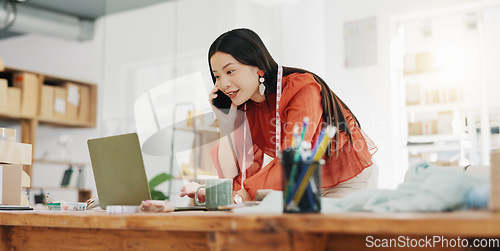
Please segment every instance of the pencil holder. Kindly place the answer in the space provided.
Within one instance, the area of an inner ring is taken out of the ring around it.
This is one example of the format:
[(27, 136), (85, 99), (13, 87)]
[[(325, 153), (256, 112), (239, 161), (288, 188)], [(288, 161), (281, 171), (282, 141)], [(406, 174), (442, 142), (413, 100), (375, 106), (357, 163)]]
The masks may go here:
[(321, 211), (321, 165), (318, 161), (313, 162), (295, 161), (288, 162), (285, 158), (282, 160), (283, 176), (282, 178), (283, 182), (283, 213), (312, 213)]

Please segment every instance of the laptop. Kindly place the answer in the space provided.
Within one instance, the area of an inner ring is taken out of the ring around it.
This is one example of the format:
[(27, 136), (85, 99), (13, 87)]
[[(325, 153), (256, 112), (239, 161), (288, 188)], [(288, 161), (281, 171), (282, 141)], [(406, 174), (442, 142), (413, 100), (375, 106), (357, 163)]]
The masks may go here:
[(151, 198), (138, 137), (139, 136), (135, 133), (121, 135), (94, 139), (87, 140), (99, 200), (99, 204), (102, 209), (106, 209), (107, 205), (140, 205), (143, 200), (150, 200)]
[[(99, 205), (104, 210), (109, 205), (140, 205), (143, 200), (151, 200), (150, 192), (139, 141), (137, 133), (132, 133), (121, 135), (87, 140), (99, 201)], [(176, 207), (175, 211), (196, 210), (206, 210), (206, 207), (194, 206), (188, 206), (186, 207)]]

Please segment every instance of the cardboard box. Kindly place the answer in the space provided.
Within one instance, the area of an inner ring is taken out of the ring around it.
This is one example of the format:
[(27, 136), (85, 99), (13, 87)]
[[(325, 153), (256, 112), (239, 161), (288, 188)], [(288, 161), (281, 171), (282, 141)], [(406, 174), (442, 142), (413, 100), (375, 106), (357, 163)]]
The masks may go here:
[(426, 52), (424, 53), (420, 53), (416, 54), (416, 67), (418, 72), (428, 72), (434, 70), (433, 60), (432, 53), (430, 52)]
[(438, 90), (432, 90), (432, 103), (439, 103), (440, 100), (439, 99), (440, 91)]
[(422, 135), (422, 122), (414, 122), (412, 123), (408, 123), (408, 135), (413, 136), (418, 135)]
[(437, 133), (440, 134), (452, 134), (453, 132), (453, 112), (451, 111), (447, 111), (449, 112), (440, 112), (438, 113), (437, 126)]
[(78, 113), (78, 121), (85, 122), (90, 122), (90, 87), (85, 85), (81, 85), (80, 88), (80, 105)]
[(500, 149), (491, 152), (490, 157), (491, 168), (490, 181), (491, 188), (490, 193), (489, 208), (492, 210), (496, 210), (494, 211), (500, 210)]
[(2, 199), (1, 204), (8, 205), (22, 205), (22, 165), (10, 165), (8, 166), (3, 166), (2, 175)]
[(408, 54), (403, 56), (403, 70), (404, 74), (412, 74), (417, 73), (416, 56), (415, 54)]
[(21, 108), (21, 90), (18, 88), (12, 87), (8, 87), (8, 98), (7, 96), (8, 104), (7, 109), (9, 113), (18, 114), (20, 114)]
[(453, 88), (455, 89), (450, 89), (449, 92), (449, 98), (450, 102), (455, 102), (460, 101), (459, 98), (458, 89), (457, 89)]
[(0, 165), (6, 164), (32, 165), (32, 145), (30, 144), (21, 143), (6, 141), (0, 141)]
[(0, 56), (0, 72), (5, 70), (5, 67), (2, 59)]
[(8, 104), (8, 84), (7, 80), (3, 79), (0, 79), (0, 112), (7, 112)]
[(57, 118), (62, 119), (66, 119), (66, 109), (67, 103), (66, 105), (67, 92), (65, 87), (55, 87), (54, 112), (54, 117)]
[(439, 102), (442, 103), (447, 103), (451, 102), (451, 89), (442, 89), (440, 90), (439, 91)]
[(69, 82), (65, 84), (66, 92), (67, 92), (66, 107), (66, 119), (76, 121), (78, 117), (78, 110), (80, 103), (80, 90), (79, 85), (72, 83)]
[(458, 102), (463, 101), (463, 93), (461, 88), (454, 88), (449, 90), (450, 94), (450, 102)]
[(22, 173), (22, 181), (21, 186), (24, 187), (31, 187), (31, 180), (28, 174), (23, 170)]
[(39, 85), (38, 76), (34, 74), (24, 72), (14, 73), (13, 82), (13, 86), (21, 89), (21, 114), (28, 116), (36, 116), (38, 109)]
[(55, 87), (53, 86), (46, 85), (42, 85), (41, 89), (40, 108), (40, 116), (47, 118), (53, 118), (54, 116), (55, 91)]
[(22, 170), (23, 166), (19, 164), (13, 165), (4, 165), (2, 169), (2, 199), (1, 204), (10, 205), (16, 205), (29, 206), (29, 201), (24, 193), (22, 193), (22, 187), (29, 187), (30, 177)]
[(423, 90), (422, 104), (430, 104), (439, 103), (440, 97), (440, 91), (438, 90), (425, 90), (424, 92)]
[(422, 124), (422, 135), (428, 135), (437, 134), (437, 121), (433, 120), (429, 121), (423, 121)]
[(407, 85), (406, 86), (406, 105), (415, 105), (420, 104), (420, 85), (416, 84), (409, 84)]
[(3, 140), (11, 142), (15, 142), (16, 140), (16, 131), (15, 129), (7, 128), (1, 128), (0, 126), (0, 140)]

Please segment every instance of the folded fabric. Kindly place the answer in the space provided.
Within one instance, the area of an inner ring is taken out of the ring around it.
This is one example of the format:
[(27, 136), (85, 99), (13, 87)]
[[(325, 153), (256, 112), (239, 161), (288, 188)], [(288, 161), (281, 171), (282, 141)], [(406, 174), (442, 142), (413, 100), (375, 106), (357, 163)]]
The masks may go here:
[(360, 211), (387, 212), (433, 212), (459, 210), (467, 208), (466, 198), (469, 193), (476, 188), (488, 183), (488, 177), (480, 176), (461, 171), (446, 169), (446, 167), (441, 167), (432, 165), (426, 162), (422, 162), (409, 168), (407, 180), (394, 190), (386, 190), (366, 189), (349, 195), (341, 199), (332, 199), (324, 198), (322, 201), (323, 212)]
[(232, 209), (233, 213), (239, 213), (246, 214), (255, 213), (274, 214), (278, 214), (282, 213), (283, 209), (283, 195), (282, 191), (278, 191), (274, 190), (267, 194), (264, 198), (259, 205), (252, 206), (246, 207), (236, 208)]
[(467, 194), (466, 199), (467, 208), (477, 209), (484, 208), (488, 208), (489, 199), (490, 195), (490, 191), (491, 189), (490, 184), (484, 184), (473, 189)]

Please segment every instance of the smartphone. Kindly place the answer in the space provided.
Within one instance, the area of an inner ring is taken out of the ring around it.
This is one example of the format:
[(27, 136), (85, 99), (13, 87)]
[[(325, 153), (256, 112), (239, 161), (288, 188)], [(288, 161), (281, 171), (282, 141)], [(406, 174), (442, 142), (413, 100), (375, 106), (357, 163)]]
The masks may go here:
[(216, 98), (212, 100), (212, 104), (217, 108), (226, 114), (228, 114), (232, 103), (232, 100), (224, 93), (220, 90), (219, 90), (216, 92), (217, 96)]

